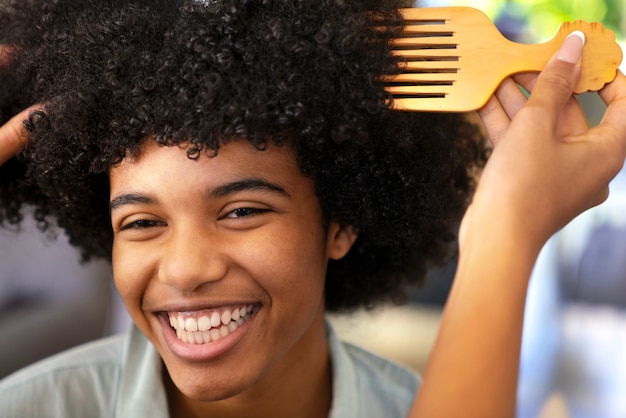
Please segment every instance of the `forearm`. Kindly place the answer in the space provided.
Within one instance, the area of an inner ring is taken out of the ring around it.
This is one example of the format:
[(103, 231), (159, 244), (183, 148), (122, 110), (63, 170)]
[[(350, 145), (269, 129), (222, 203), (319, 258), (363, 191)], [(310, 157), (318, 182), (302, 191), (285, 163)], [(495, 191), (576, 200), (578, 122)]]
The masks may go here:
[(531, 94), (528, 100), (513, 82), (504, 83), (480, 113), (491, 141), (496, 147), (481, 177), (470, 213), (464, 218), (460, 236), (460, 259), (454, 284), (443, 315), (440, 332), (424, 376), (424, 382), (417, 395), (410, 417), (431, 418), (504, 418), (514, 416), (516, 391), (525, 299), (530, 275), (539, 251), (552, 234), (583, 211), (603, 201), (607, 195), (609, 182), (622, 168), (626, 154), (626, 78), (619, 71), (614, 81), (603, 88), (599, 95), (609, 105), (600, 124), (590, 130), (581, 106), (571, 95), (579, 72), (584, 35), (568, 37), (540, 75), (519, 80)]
[(526, 235), (522, 223), (513, 219), (507, 223), (500, 212), (499, 220), (494, 222), (493, 216), (476, 214), (464, 224), (466, 238), (461, 244), (459, 262), (455, 279), (443, 316), (440, 332), (424, 375), (424, 382), (418, 394), (410, 417), (452, 417), (501, 418), (514, 416), (516, 390), (525, 298), (530, 274), (543, 240)]

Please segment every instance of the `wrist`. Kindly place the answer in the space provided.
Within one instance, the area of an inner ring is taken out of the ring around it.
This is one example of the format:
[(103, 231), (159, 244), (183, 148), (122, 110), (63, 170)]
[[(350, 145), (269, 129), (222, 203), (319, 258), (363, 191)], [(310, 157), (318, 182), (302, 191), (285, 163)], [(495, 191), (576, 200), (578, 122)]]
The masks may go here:
[(478, 206), (471, 206), (462, 222), (459, 240), (459, 269), (467, 269), (468, 272), (488, 270), (489, 276), (498, 273), (507, 276), (519, 274), (523, 277), (531, 272), (539, 252), (549, 237), (541, 232), (541, 228), (534, 224), (531, 216), (522, 215), (515, 211), (500, 210), (497, 212), (481, 210)]

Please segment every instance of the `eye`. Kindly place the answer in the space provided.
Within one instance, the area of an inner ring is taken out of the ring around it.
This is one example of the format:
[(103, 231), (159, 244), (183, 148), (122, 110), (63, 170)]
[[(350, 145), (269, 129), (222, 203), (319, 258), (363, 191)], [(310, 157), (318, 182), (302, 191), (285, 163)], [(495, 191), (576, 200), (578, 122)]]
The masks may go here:
[(165, 223), (160, 221), (145, 219), (135, 220), (124, 225), (120, 229), (120, 231), (131, 230), (142, 230), (159, 226), (165, 226)]
[(270, 211), (266, 209), (247, 207), (241, 207), (243, 208), (238, 208), (231, 211), (226, 214), (225, 218), (240, 218), (249, 217), (262, 214)]

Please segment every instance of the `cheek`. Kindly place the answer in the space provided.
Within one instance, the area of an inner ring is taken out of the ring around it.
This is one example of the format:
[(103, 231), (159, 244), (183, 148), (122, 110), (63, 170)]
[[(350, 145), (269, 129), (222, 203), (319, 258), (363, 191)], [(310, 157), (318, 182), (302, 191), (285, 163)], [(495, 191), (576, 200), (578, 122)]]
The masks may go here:
[(315, 303), (323, 294), (327, 262), (324, 239), (316, 229), (295, 226), (282, 229), (281, 234), (271, 234), (271, 238), (261, 237), (251, 241), (244, 261), (254, 273), (252, 274), (268, 292), (274, 300), (282, 298), (292, 301), (300, 301), (304, 300)]
[(144, 264), (139, 261), (143, 259), (131, 253), (133, 252), (125, 251), (114, 244), (113, 251), (113, 272), (115, 285), (128, 311), (135, 321), (140, 313), (142, 296), (145, 291), (148, 282)]

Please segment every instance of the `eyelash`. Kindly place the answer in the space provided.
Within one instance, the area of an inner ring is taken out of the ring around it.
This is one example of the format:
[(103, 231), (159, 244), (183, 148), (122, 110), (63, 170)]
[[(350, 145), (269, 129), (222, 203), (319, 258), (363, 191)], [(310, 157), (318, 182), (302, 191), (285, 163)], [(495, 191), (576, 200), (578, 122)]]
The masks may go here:
[(155, 220), (139, 219), (141, 220), (134, 221), (122, 226), (120, 229), (121, 231), (133, 229), (145, 229), (161, 225), (164, 223)]
[(251, 207), (241, 207), (243, 208), (238, 208), (231, 211), (225, 215), (225, 218), (238, 218), (254, 216), (259, 215), (265, 213), (269, 211), (268, 209), (255, 208)]
[[(243, 208), (238, 208), (231, 211), (224, 216), (224, 218), (241, 218), (250, 217), (263, 214), (270, 211), (267, 209), (256, 208), (250, 207), (241, 207)], [(132, 230), (130, 229), (141, 230), (164, 225), (164, 223), (159, 221), (146, 219), (141, 219), (129, 223), (121, 227), (119, 231)]]

